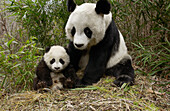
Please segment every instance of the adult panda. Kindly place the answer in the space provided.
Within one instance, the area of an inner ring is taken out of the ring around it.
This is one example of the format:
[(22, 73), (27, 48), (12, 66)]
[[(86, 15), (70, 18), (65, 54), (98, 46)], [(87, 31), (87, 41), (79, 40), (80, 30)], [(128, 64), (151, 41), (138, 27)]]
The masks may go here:
[(68, 48), (70, 55), (71, 64), (73, 64), (75, 69), (77, 70), (84, 69), (84, 75), (83, 77), (78, 84), (79, 85), (90, 85), (99, 81), (103, 74), (115, 76), (116, 78), (117, 79), (113, 82), (118, 86), (120, 86), (124, 83), (128, 83), (132, 85), (134, 81), (134, 70), (132, 66), (132, 63), (131, 56), (128, 54), (126, 45), (125, 44), (124, 39), (121, 33), (117, 28), (112, 18), (112, 14), (110, 11), (111, 7), (110, 3), (106, 0), (99, 0), (96, 4), (94, 3), (84, 3), (80, 5), (79, 6), (75, 4), (73, 0), (68, 0), (67, 3), (67, 7), (69, 12), (71, 12), (65, 27), (66, 35), (67, 37), (70, 41)]

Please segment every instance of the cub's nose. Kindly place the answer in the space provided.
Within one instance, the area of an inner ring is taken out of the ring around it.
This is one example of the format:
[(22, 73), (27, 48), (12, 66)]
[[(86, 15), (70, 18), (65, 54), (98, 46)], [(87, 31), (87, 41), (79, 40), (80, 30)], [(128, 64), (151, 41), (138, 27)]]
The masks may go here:
[(80, 48), (81, 47), (85, 44), (75, 44), (75, 46)]
[(56, 70), (60, 69), (60, 67), (55, 67)]

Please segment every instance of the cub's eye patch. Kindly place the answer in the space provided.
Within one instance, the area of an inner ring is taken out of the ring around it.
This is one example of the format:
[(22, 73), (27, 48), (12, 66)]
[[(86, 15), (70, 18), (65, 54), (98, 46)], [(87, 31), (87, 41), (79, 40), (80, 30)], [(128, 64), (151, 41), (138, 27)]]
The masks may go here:
[(76, 30), (74, 26), (71, 31), (71, 35), (74, 36), (76, 32)]
[(59, 61), (62, 65), (63, 64), (65, 63), (63, 59), (60, 58)]
[(55, 61), (54, 57), (50, 62), (50, 64), (53, 64)]
[(90, 28), (86, 27), (84, 30), (84, 32), (88, 38), (91, 38), (92, 34), (92, 30), (91, 32)]

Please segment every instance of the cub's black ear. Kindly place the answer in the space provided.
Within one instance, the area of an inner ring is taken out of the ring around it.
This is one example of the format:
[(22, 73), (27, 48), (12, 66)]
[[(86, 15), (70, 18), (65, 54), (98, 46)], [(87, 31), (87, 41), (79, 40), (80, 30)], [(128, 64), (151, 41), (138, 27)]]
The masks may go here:
[(49, 51), (51, 47), (47, 47), (45, 50), (45, 53), (49, 52)]
[(67, 0), (67, 8), (69, 12), (73, 12), (75, 10), (76, 6), (76, 5), (73, 0)]
[(109, 14), (110, 10), (111, 10), (111, 6), (109, 2), (106, 0), (99, 0), (96, 5), (96, 6), (95, 10), (97, 14)]

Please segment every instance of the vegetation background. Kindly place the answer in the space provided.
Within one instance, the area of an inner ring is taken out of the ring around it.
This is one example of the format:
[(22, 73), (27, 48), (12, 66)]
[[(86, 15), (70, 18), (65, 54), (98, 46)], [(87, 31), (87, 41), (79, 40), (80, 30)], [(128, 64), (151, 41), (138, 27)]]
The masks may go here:
[[(68, 0), (1, 0), (0, 3), (0, 89), (2, 93), (0, 97), (4, 97), (4, 94), (8, 93), (12, 94), (20, 92), (19, 93), (32, 90), (32, 86), (33, 80), (35, 73), (35, 68), (37, 64), (41, 58), (43, 54), (43, 49), (48, 46), (58, 44), (58, 45), (67, 46), (68, 42), (65, 36), (64, 28), (69, 15), (67, 11), (66, 2)], [(169, 38), (170, 30), (169, 22), (170, 20), (170, 4), (169, 0), (110, 0), (112, 8), (113, 17), (119, 29), (122, 33), (125, 39), (129, 52), (132, 56), (137, 79), (139, 79), (139, 75), (142, 77), (147, 78), (147, 82), (151, 82), (151, 84), (158, 88), (157, 92), (165, 94), (169, 97), (170, 91), (170, 84), (169, 80), (170, 72), (170, 36)], [(75, 0), (78, 5), (85, 2), (96, 2), (96, 0)], [(166, 103), (165, 108), (169, 108), (169, 103)]]

